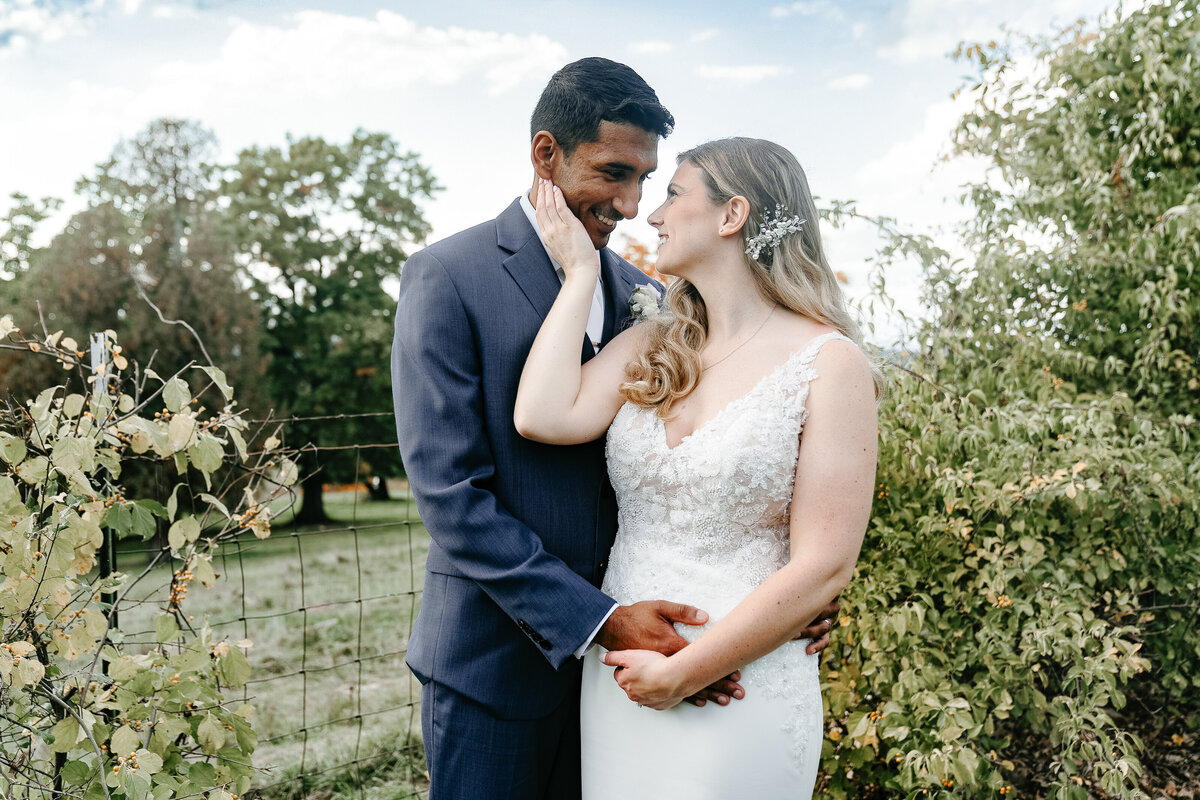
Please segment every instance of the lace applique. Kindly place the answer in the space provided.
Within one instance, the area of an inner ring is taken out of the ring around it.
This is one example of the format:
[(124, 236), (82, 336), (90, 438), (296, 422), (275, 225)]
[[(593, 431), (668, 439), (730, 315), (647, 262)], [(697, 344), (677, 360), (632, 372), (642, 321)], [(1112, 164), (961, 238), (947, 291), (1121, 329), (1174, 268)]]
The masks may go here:
[[(603, 589), (623, 605), (645, 599), (667, 599), (696, 606), (710, 613), (710, 625), (725, 615), (759, 584), (789, 561), (789, 511), (810, 382), (818, 378), (813, 363), (823, 343), (835, 338), (850, 341), (837, 332), (818, 336), (673, 448), (668, 448), (663, 422), (653, 411), (625, 403), (616, 416), (607, 437), (607, 462), (619, 509), (619, 530), (610, 557)], [(791, 642), (742, 669), (742, 682), (746, 687), (795, 704), (794, 722), (798, 750), (804, 747), (803, 731), (813, 713), (821, 714), (819, 694), (804, 688), (815, 685), (818, 659), (803, 652), (806, 642)], [(688, 641), (696, 640), (708, 626), (677, 626)]]

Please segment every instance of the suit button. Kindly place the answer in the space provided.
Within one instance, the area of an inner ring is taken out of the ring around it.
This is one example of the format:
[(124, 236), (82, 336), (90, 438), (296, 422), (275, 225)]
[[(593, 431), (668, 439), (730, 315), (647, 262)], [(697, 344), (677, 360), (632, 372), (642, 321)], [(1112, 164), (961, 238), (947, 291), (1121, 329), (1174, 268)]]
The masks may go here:
[(544, 650), (550, 650), (552, 646), (550, 642), (542, 638), (538, 642)]

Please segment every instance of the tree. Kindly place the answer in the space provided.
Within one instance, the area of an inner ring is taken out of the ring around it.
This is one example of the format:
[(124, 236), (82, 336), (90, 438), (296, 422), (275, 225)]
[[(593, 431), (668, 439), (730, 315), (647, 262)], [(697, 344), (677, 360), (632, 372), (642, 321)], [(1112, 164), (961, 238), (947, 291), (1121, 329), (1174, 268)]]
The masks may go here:
[(1073, 366), (1063, 365), (1058, 374), (1087, 391), (1128, 390), (1137, 402), (1194, 414), (1200, 411), (1200, 244), (1200, 72), (1194, 62), (1200, 20), (1194, 0), (1151, 3), (1090, 33), (1081, 23), (1054, 40), (1031, 43), (1028, 51), (1038, 64), (1032, 76), (1022, 74), (1010, 48), (974, 46), (963, 52), (979, 69), (979, 101), (957, 130), (958, 152), (988, 159), (992, 179), (970, 187), (968, 197), (976, 210), (967, 234), (978, 259), (954, 291), (976, 317), (970, 324), (1016, 334), (1045, 333), (1080, 357)]
[[(256, 306), (243, 286), (215, 193), (217, 169), (208, 160), (215, 148), (212, 134), (195, 123), (158, 119), (131, 141), (118, 144), (112, 157), (77, 185), (88, 203), (44, 249), (31, 248), (24, 232), (20, 251), (27, 265), (9, 284), (16, 299), (8, 307), (25, 321), (45, 320), (48, 335), (56, 330), (119, 331), (125, 348), (162, 374), (171, 374), (192, 360), (205, 365), (210, 358), (227, 371), (231, 379), (247, 387), (245, 401), (256, 408), (265, 400), (259, 388), (263, 364), (259, 354)], [(6, 371), (6, 388), (23, 400), (48, 384), (56, 366), (49, 361), (26, 359), (18, 363), (12, 357), (0, 358), (0, 371)], [(190, 379), (198, 392), (203, 376)], [(183, 319), (187, 325), (166, 322)]]
[[(844, 629), (828, 653), (825, 677), (830, 713), (823, 786), (833, 797), (946, 796), (1143, 797), (1171, 792), (1145, 768), (1146, 747), (1194, 724), (1200, 693), (1200, 454), (1195, 443), (1197, 330), (1198, 165), (1189, 154), (1200, 126), (1199, 78), (1189, 66), (1200, 31), (1198, 3), (1158, 3), (1025, 46), (974, 45), (964, 50), (981, 67), (976, 104), (957, 134), (961, 152), (988, 158), (990, 180), (968, 187), (972, 260), (958, 265), (931, 242), (884, 227), (889, 239), (879, 261), (915, 257), (926, 265), (928, 315), (895, 358), (883, 407), (876, 504), (854, 581), (844, 597)], [(831, 215), (835, 223), (854, 213), (840, 206)]]
[[(293, 426), (293, 435), (314, 446), (302, 453), (303, 501), (296, 522), (318, 522), (324, 519), (320, 485), (331, 475), (356, 482), (354, 450), (335, 451), (327, 458), (318, 448), (388, 441), (394, 436), (388, 363), (395, 304), (385, 290), (399, 275), (409, 247), (423, 239), (430, 231), (419, 204), (439, 188), (429, 170), (387, 134), (358, 131), (343, 145), (312, 137), (290, 139), (286, 148), (252, 147), (241, 152), (221, 188), (229, 203), (228, 217), (254, 280), (254, 291), (265, 318), (265, 347), (270, 356), (267, 386), (280, 411), (297, 416), (349, 416)], [(370, 469), (377, 475), (400, 469), (397, 450), (370, 450)]]

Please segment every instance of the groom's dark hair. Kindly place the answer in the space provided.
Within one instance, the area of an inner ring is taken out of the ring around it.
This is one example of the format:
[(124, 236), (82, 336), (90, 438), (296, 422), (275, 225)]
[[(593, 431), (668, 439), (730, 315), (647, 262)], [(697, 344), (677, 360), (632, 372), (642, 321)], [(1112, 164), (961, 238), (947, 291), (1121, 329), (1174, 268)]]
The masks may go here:
[(544, 90), (531, 116), (531, 137), (544, 130), (552, 134), (566, 155), (570, 156), (580, 143), (598, 141), (600, 122), (605, 121), (632, 125), (661, 137), (669, 136), (674, 126), (674, 117), (660, 102), (655, 92), (634, 70), (623, 64), (602, 57), (589, 57), (568, 64), (554, 74)]

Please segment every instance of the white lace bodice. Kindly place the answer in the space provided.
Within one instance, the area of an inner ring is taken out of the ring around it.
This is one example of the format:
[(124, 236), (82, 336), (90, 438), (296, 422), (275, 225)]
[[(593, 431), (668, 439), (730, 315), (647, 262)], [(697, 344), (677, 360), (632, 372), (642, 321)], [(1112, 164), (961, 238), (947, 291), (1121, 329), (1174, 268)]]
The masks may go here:
[[(789, 510), (810, 382), (817, 377), (813, 364), (822, 343), (843, 335), (831, 332), (815, 338), (673, 448), (668, 448), (663, 421), (651, 410), (625, 403), (607, 433), (607, 463), (619, 506), (619, 527), (603, 586), (621, 605), (652, 598), (689, 603), (710, 613), (710, 626), (789, 560)], [(680, 634), (693, 641), (706, 629), (680, 625)], [(753, 668), (743, 671), (744, 681), (753, 681)], [(776, 673), (769, 682), (776, 683), (784, 678)], [(776, 659), (766, 657), (760, 667)]]

